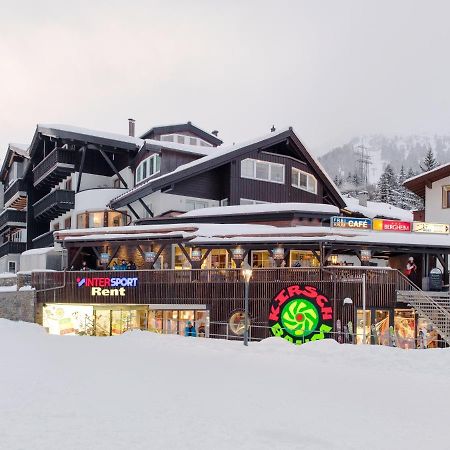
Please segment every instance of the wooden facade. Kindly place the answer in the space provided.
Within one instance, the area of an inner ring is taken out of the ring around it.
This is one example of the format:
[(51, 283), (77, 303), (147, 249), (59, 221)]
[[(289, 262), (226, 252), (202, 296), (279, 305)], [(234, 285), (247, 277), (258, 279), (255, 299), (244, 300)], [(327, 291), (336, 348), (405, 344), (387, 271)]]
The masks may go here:
[[(152, 304), (184, 305), (205, 305), (210, 312), (211, 334), (221, 334), (221, 329), (233, 313), (243, 309), (244, 287), (241, 271), (237, 269), (215, 270), (168, 270), (67, 272), (33, 272), (31, 284), (37, 289), (37, 302), (41, 305), (50, 303), (69, 304), (147, 305)], [(366, 307), (393, 311), (397, 306), (396, 291), (417, 290), (415, 286), (397, 270), (386, 268), (339, 268), (287, 268), (255, 269), (250, 283), (250, 303), (249, 312), (251, 323), (255, 327), (252, 335), (256, 338), (264, 338), (270, 336), (270, 331), (267, 327), (271, 300), (280, 290), (292, 285), (312, 285), (327, 297), (333, 310), (334, 322), (338, 319), (345, 323), (356, 320), (356, 310), (362, 308), (363, 289), (362, 276), (366, 276)], [(92, 296), (88, 287), (78, 287), (77, 281), (84, 278), (123, 277), (137, 278), (137, 285), (126, 289), (126, 296)], [(342, 301), (346, 298), (351, 298), (353, 303), (347, 306)]]

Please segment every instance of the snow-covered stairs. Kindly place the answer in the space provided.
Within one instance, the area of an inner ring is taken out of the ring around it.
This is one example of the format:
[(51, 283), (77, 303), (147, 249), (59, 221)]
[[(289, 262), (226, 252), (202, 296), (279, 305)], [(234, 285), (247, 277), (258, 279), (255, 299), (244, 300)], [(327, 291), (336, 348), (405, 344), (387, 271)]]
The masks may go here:
[(412, 307), (423, 317), (427, 319), (432, 323), (434, 327), (445, 341), (450, 345), (450, 296), (446, 293), (427, 293), (414, 286), (416, 290), (401, 290), (397, 291), (397, 301), (403, 303), (409, 304)]

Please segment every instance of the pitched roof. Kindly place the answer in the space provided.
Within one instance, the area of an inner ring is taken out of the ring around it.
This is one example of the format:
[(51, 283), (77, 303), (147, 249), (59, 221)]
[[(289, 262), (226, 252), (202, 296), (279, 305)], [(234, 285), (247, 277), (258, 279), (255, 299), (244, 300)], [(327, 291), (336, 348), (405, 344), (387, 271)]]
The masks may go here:
[(25, 144), (10, 143), (9, 145), (0, 170), (0, 179), (3, 180), (10, 165), (12, 161), (12, 156), (17, 155), (25, 159), (29, 159), (28, 146)]
[(438, 181), (450, 175), (450, 162), (439, 166), (429, 171), (419, 174), (404, 181), (403, 185), (414, 193), (422, 198), (425, 198), (425, 187), (431, 185), (431, 183)]
[(38, 124), (30, 148), (30, 155), (34, 153), (40, 134), (47, 136), (63, 139), (66, 139), (119, 148), (126, 150), (135, 150), (141, 148), (144, 144), (144, 140), (136, 137), (90, 129), (61, 124)]
[(141, 136), (141, 139), (145, 139), (150, 138), (155, 134), (169, 134), (186, 131), (190, 132), (194, 134), (215, 146), (221, 145), (224, 142), (218, 138), (214, 135), (205, 131), (189, 122), (183, 124), (179, 124), (164, 126), (153, 127), (146, 132)]
[(210, 170), (230, 162), (232, 159), (252, 153), (254, 150), (267, 148), (288, 139), (292, 140), (308, 162), (317, 172), (340, 207), (344, 207), (345, 203), (338, 189), (321, 165), (304, 146), (291, 127), (289, 127), (252, 140), (234, 145), (218, 148), (202, 158), (180, 166), (172, 172), (147, 180), (129, 191), (117, 197), (110, 202), (111, 206), (116, 208), (135, 201), (172, 183), (178, 182), (204, 172), (206, 170)]

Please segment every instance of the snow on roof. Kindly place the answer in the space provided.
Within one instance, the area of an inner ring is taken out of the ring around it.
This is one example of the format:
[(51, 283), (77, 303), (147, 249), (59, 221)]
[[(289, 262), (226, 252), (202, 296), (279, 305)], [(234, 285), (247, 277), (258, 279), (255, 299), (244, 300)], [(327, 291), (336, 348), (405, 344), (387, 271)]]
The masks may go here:
[(329, 214), (339, 214), (339, 208), (335, 206), (331, 205), (312, 203), (268, 203), (264, 204), (246, 205), (229, 206), (215, 207), (196, 209), (180, 215), (179, 217), (219, 216), (223, 215), (244, 214), (279, 212), (285, 211), (286, 212), (313, 212)]
[(216, 147), (204, 147), (196, 145), (181, 144), (173, 142), (166, 141), (162, 141), (150, 139), (145, 139), (146, 143), (157, 146), (163, 148), (177, 151), (186, 153), (190, 153), (204, 156), (216, 150)]
[(427, 176), (436, 172), (447, 167), (450, 167), (450, 163), (445, 163), (447, 164), (443, 164), (433, 169), (426, 172), (420, 173), (414, 176), (407, 179), (402, 183), (405, 184), (409, 182), (420, 178), (424, 176)]
[(147, 185), (158, 180), (162, 180), (167, 177), (204, 163), (242, 148), (259, 142), (281, 134), (289, 130), (289, 128), (284, 128), (279, 131), (267, 134), (261, 137), (239, 143), (233, 145), (217, 147), (214, 151), (209, 153), (205, 156), (189, 163), (179, 166), (174, 170), (158, 177), (151, 178), (126, 192), (113, 199), (112, 202), (116, 201), (123, 197), (128, 195), (133, 192), (140, 190)]
[(9, 146), (10, 149), (15, 153), (26, 158), (29, 158), (29, 155), (28, 150), (29, 146), (25, 144), (14, 143), (10, 143)]
[(54, 247), (46, 247), (44, 248), (39, 248), (27, 250), (22, 253), (21, 256), (38, 255), (44, 255), (50, 253), (52, 253), (56, 251)]
[(402, 209), (386, 203), (380, 202), (367, 201), (367, 206), (360, 205), (358, 199), (351, 197), (344, 197), (348, 209), (353, 212), (360, 213), (369, 218), (383, 217), (393, 219), (411, 222), (413, 221), (413, 214), (411, 211)]
[(38, 132), (43, 132), (48, 135), (52, 130), (57, 130), (72, 133), (80, 134), (88, 136), (95, 136), (95, 137), (109, 140), (116, 141), (133, 144), (140, 147), (144, 144), (144, 140), (136, 137), (125, 135), (101, 131), (78, 127), (70, 125), (60, 124), (38, 124), (37, 128)]
[(188, 241), (190, 245), (212, 244), (217, 245), (235, 243), (281, 243), (285, 242), (298, 243), (336, 242), (358, 244), (383, 244), (401, 246), (413, 246), (450, 248), (450, 236), (418, 233), (384, 232), (368, 230), (358, 230), (316, 226), (279, 227), (269, 225), (247, 224), (207, 224), (159, 225), (143, 225), (123, 227), (117, 227), (115, 234), (105, 233), (107, 229), (95, 228), (80, 230), (67, 230), (59, 232), (67, 241), (78, 242), (84, 242), (90, 240), (148, 239), (169, 238), (178, 238)]

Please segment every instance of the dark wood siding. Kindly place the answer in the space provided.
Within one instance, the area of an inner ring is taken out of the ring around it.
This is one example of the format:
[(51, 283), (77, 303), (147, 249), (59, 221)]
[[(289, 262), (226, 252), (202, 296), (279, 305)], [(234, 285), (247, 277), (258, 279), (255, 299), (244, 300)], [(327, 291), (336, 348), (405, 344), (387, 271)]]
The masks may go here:
[[(239, 205), (241, 198), (269, 202), (277, 202), (324, 203), (323, 194), (324, 188), (319, 178), (307, 164), (292, 157), (265, 152), (255, 152), (254, 154), (233, 161), (231, 165), (230, 190), (230, 205)], [(285, 165), (285, 182), (284, 184), (241, 178), (241, 160), (249, 158), (265, 161), (279, 163)], [(314, 175), (317, 181), (317, 195), (292, 186), (292, 166), (303, 171)]]
[(203, 156), (188, 153), (184, 153), (162, 149), (161, 168), (161, 174), (165, 174), (174, 170), (178, 167), (200, 158)]
[(221, 200), (229, 197), (229, 165), (227, 165), (201, 174), (188, 180), (186, 180), (176, 184), (174, 188), (170, 193), (200, 198), (204, 198), (216, 200)]

